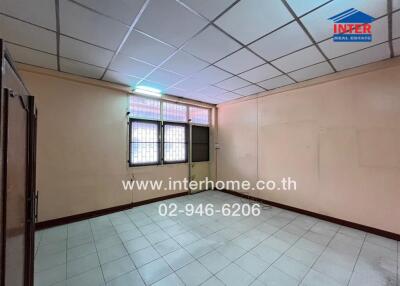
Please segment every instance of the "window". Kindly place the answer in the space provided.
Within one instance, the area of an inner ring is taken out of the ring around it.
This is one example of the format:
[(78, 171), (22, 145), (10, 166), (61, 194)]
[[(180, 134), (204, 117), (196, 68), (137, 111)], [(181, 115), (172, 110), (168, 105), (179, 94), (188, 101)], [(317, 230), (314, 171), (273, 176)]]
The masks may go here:
[(165, 163), (170, 163), (187, 162), (187, 128), (186, 124), (170, 123), (165, 123), (163, 126), (163, 158)]
[(165, 121), (180, 122), (184, 122), (186, 123), (188, 121), (187, 116), (187, 106), (179, 104), (171, 103), (167, 102), (163, 102), (163, 120)]
[(189, 117), (191, 120), (192, 124), (209, 125), (209, 110), (205, 108), (202, 108), (190, 106), (189, 109)]
[(197, 126), (193, 125), (192, 128), (192, 162), (196, 162), (209, 161), (209, 127), (203, 126)]
[(161, 113), (160, 106), (161, 102), (158, 100), (150, 99), (142, 97), (136, 96), (131, 96), (130, 99), (130, 116), (134, 118), (146, 119), (153, 120), (160, 120), (161, 118)]
[(130, 119), (130, 158), (129, 160), (130, 166), (148, 165), (155, 164), (159, 164), (160, 158), (159, 122), (155, 121), (142, 120)]
[(129, 166), (135, 166), (152, 165), (178, 163), (188, 162), (189, 152), (189, 127), (188, 120), (190, 117), (192, 124), (192, 158), (193, 162), (209, 161), (209, 129), (210, 113), (209, 109), (170, 102), (158, 99), (136, 96), (130, 96), (129, 103)]

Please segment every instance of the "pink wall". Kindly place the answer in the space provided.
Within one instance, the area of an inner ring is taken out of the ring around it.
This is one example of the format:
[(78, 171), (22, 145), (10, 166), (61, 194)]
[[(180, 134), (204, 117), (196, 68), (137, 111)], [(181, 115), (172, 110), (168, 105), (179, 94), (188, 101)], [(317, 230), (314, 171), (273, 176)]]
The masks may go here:
[(385, 68), (343, 78), (336, 78), (326, 82), (239, 102), (220, 105), (218, 110), (219, 120), (218, 140), (221, 148), (218, 152), (218, 179), (269, 180), (279, 180), (283, 177), (293, 177), (297, 182), (297, 191), (251, 191), (251, 195), (284, 204), (389, 231), (400, 233), (400, 61), (392, 61), (396, 63)]

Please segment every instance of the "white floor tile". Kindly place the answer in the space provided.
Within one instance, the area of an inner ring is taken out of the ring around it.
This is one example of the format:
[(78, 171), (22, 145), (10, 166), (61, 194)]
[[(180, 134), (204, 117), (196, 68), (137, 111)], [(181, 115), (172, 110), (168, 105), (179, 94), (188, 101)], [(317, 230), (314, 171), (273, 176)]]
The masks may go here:
[(187, 265), (176, 272), (176, 273), (182, 280), (187, 286), (194, 286), (202, 284), (204, 282), (212, 276), (212, 274), (202, 265), (198, 262), (197, 261), (193, 261), (193, 262)]
[(138, 269), (139, 272), (142, 278), (145, 282), (148, 285), (152, 284), (158, 281), (172, 273), (172, 270), (164, 260), (163, 258), (160, 258), (156, 260), (145, 265)]

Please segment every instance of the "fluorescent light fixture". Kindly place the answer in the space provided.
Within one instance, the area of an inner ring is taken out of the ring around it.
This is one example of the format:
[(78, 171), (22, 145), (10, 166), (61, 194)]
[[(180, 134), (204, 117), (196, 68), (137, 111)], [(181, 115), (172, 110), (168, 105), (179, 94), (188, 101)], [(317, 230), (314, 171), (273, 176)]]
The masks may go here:
[(163, 96), (162, 95), (161, 90), (154, 88), (146, 86), (137, 86), (134, 88), (134, 92), (137, 93), (141, 94), (154, 96), (159, 97)]

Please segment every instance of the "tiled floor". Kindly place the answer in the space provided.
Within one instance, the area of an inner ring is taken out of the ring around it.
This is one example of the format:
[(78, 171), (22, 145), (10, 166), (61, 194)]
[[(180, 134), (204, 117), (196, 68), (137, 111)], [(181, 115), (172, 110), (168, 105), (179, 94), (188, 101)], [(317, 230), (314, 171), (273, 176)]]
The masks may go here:
[[(399, 246), (398, 242), (277, 208), (264, 208), (260, 217), (223, 217), (222, 215), (189, 217), (182, 214), (175, 217), (161, 217), (158, 213), (159, 202), (117, 213), (43, 231), (37, 233), (37, 241), (35, 286), (90, 286), (105, 285), (109, 286), (162, 285), (239, 285), (274, 285), (278, 286), (295, 285), (324, 286), (347, 285), (351, 286), (386, 285), (400, 286), (399, 278)], [(240, 198), (214, 191), (168, 200), (182, 206), (187, 203), (213, 203), (216, 209), (224, 203), (244, 202)]]

